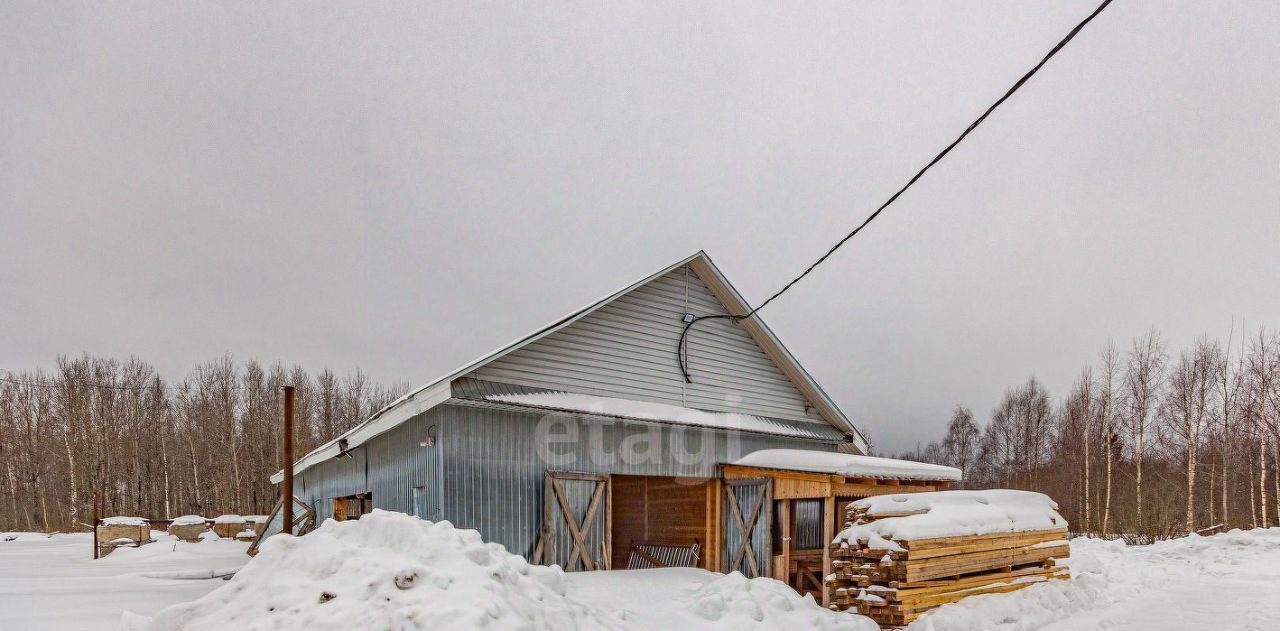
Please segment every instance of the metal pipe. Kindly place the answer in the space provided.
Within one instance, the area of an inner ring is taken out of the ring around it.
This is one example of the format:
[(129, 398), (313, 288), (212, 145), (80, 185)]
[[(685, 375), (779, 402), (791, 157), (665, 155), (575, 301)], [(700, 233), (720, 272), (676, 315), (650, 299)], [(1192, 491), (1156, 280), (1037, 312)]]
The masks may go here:
[(284, 386), (284, 415), (282, 449), (282, 462), (283, 478), (281, 488), (281, 502), (282, 532), (293, 534), (294, 462), (293, 444), (294, 428), (295, 386)]

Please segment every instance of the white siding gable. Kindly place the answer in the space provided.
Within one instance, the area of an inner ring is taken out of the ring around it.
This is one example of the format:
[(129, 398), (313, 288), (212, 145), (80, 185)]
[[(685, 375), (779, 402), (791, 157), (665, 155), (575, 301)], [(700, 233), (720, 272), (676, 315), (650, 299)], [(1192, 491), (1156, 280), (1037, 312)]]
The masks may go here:
[(673, 404), (713, 411), (738, 412), (785, 419), (823, 421), (797, 389), (738, 322), (726, 319), (706, 320), (695, 325), (687, 341), (689, 369), (693, 383), (686, 384), (677, 364), (676, 347), (683, 327), (682, 314), (706, 315), (727, 313), (725, 308), (687, 264), (629, 291), (560, 330), (491, 361), (470, 373), (478, 379), (587, 394)]

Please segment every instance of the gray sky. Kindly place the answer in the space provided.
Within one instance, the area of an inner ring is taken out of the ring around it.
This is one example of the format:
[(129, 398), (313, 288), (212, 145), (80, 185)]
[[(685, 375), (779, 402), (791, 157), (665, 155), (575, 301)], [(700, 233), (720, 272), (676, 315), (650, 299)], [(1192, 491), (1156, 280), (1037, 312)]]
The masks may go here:
[[(173, 379), (217, 354), (288, 360), (345, 372), (358, 365), (378, 381), (425, 381), (699, 248), (706, 249), (750, 301), (763, 300), (872, 210), (1093, 8), (1094, 0), (1051, 2), (622, 3), (366, 4), (85, 4), (1, 1), (0, 6), (0, 368), (49, 367), (58, 354), (138, 355)], [(975, 134), (858, 238), (763, 313), (765, 320), (882, 449), (905, 449), (939, 435), (954, 404), (964, 402), (984, 420), (1004, 389), (1035, 372), (1058, 395), (1110, 335), (1123, 342), (1154, 324), (1176, 348), (1205, 332), (1225, 336), (1233, 316), (1253, 326), (1280, 318), (1280, 2), (1117, 1)]]

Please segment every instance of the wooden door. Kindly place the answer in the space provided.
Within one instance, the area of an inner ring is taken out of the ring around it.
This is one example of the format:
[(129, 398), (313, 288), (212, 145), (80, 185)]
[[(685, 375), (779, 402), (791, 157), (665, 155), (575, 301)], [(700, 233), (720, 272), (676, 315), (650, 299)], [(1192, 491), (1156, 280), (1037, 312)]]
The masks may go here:
[(565, 572), (609, 569), (612, 552), (612, 517), (610, 476), (604, 475), (550, 471), (544, 474), (544, 492), (543, 523), (539, 553), (535, 553), (535, 562), (547, 565), (559, 565)]
[(767, 477), (724, 480), (725, 505), (724, 516), (723, 556), (724, 572), (738, 571), (750, 578), (772, 575), (772, 535), (771, 531), (772, 489), (772, 480)]

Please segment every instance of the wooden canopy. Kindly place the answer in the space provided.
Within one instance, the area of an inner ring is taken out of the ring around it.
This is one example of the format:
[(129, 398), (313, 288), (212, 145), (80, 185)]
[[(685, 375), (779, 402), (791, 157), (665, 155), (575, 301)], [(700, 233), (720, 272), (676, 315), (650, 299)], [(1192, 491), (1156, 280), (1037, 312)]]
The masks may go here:
[[(839, 516), (848, 502), (875, 495), (934, 491), (950, 489), (953, 484), (952, 480), (908, 480), (846, 476), (837, 474), (724, 464), (721, 468), (721, 477), (726, 481), (767, 479), (772, 487), (772, 499), (781, 502), (779, 525), (782, 544), (780, 554), (773, 555), (772, 576), (789, 584), (801, 592), (814, 592), (822, 597), (824, 606), (830, 605), (827, 590), (823, 589), (822, 578), (833, 573), (830, 543), (835, 537)], [(803, 550), (795, 548), (796, 500), (822, 500), (822, 543), (820, 549)]]

